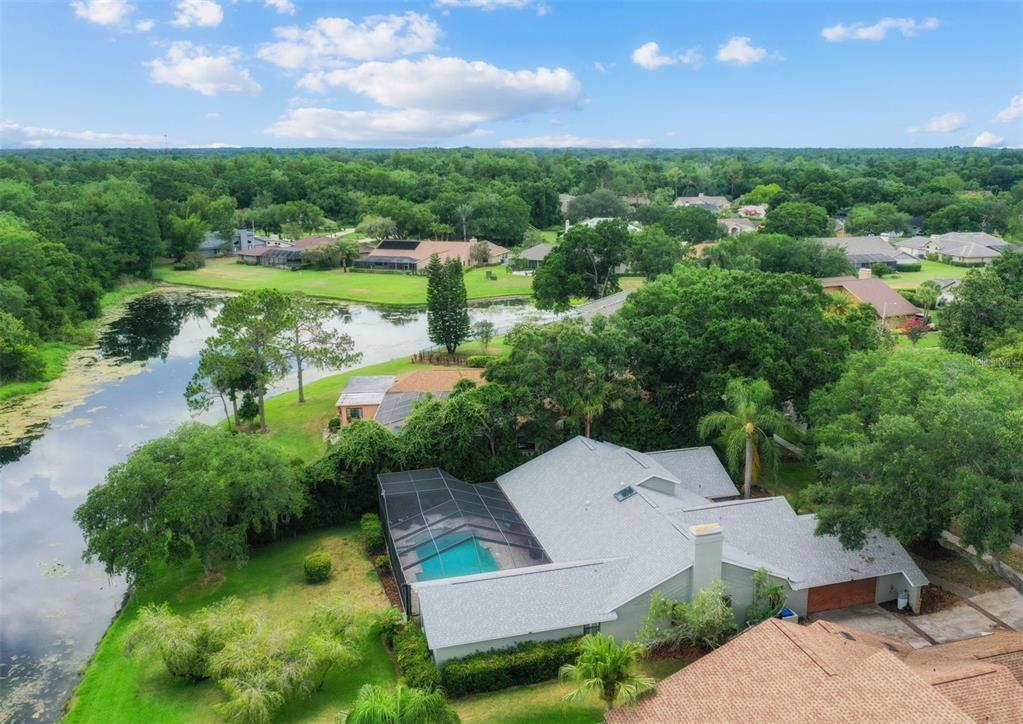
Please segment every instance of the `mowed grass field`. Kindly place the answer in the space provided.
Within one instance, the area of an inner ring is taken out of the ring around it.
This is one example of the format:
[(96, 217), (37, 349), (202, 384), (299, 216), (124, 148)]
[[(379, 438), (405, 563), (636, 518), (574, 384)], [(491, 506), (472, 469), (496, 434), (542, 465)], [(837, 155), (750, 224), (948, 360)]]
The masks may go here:
[(942, 278), (961, 278), (969, 271), (970, 267), (955, 266), (935, 261), (921, 260), (921, 270), (917, 272), (901, 272), (883, 277), (883, 281), (896, 289), (914, 289), (920, 286), (924, 281)]
[[(285, 292), (300, 292), (313, 296), (374, 304), (399, 305), (424, 305), (426, 301), (427, 277), (390, 273), (373, 273), (345, 272), (338, 270), (301, 270), (297, 271), (241, 264), (231, 258), (208, 260), (206, 266), (194, 271), (175, 271), (169, 266), (160, 266), (153, 272), (158, 279), (170, 283), (235, 291), (244, 291), (265, 288), (275, 288)], [(524, 297), (532, 294), (531, 277), (509, 274), (503, 266), (471, 269), (464, 275), (468, 298), (474, 300), (504, 297)], [(490, 281), (485, 274), (489, 269), (497, 278)]]

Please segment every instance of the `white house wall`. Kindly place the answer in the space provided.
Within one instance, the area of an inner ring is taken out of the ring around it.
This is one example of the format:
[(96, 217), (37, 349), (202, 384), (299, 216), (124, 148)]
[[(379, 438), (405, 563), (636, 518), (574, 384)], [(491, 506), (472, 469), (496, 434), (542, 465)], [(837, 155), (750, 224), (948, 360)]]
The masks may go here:
[[(435, 662), (439, 665), (450, 659), (461, 658), (482, 651), (506, 649), (528, 641), (554, 641), (582, 635), (584, 627), (580, 626), (560, 629), (528, 635), (498, 639), (489, 641), (435, 649), (433, 651)], [(602, 628), (607, 625), (602, 623)]]
[(613, 636), (617, 641), (635, 640), (637, 633), (644, 623), (649, 612), (652, 595), (654, 591), (658, 591), (667, 598), (674, 600), (688, 600), (690, 596), (690, 579), (691, 569), (687, 569), (654, 588), (629, 601), (615, 609), (617, 620), (601, 624), (601, 632)]
[(902, 591), (908, 591), (911, 608), (915, 611), (919, 610), (921, 587), (912, 586), (903, 573), (895, 573), (877, 577), (875, 602), (880, 603), (895, 600)]
[[(727, 593), (731, 598), (733, 610), (737, 621), (742, 626), (745, 622), (747, 609), (753, 601), (753, 586), (752, 579), (753, 571), (723, 561), (722, 566), (722, 580), (725, 584)], [(784, 579), (769, 575), (769, 581), (781, 584), (786, 596), (786, 606), (801, 616), (806, 615), (807, 599), (807, 590), (793, 591)]]

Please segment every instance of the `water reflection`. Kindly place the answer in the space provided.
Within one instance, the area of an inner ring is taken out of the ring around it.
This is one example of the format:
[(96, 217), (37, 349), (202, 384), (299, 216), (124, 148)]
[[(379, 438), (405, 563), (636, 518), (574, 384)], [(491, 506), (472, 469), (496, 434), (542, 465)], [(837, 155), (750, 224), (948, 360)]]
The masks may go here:
[[(197, 365), (199, 349), (213, 332), (211, 322), (222, 300), (189, 293), (140, 296), (128, 306), (125, 317), (100, 340), (100, 354), (137, 363), (148, 360), (142, 372), (100, 385), (83, 403), (33, 432), (36, 439), (0, 449), (0, 684), (0, 721), (55, 721), (78, 679), (78, 673), (114, 615), (124, 591), (123, 581), (106, 577), (99, 566), (81, 563), (83, 540), (71, 516), (90, 488), (102, 481), (108, 467), (124, 460), (134, 446), (161, 435), (190, 418), (182, 393)], [(356, 305), (333, 305), (337, 313), (331, 324), (352, 337), (365, 366), (411, 354), (429, 346), (424, 309), (377, 309)], [(503, 304), (470, 309), (472, 322), (487, 318), (501, 331), (536, 313), (528, 306)], [(305, 377), (308, 382), (339, 370), (312, 368)], [(295, 388), (291, 377), (275, 384), (272, 393)], [(215, 409), (201, 420), (216, 419)]]

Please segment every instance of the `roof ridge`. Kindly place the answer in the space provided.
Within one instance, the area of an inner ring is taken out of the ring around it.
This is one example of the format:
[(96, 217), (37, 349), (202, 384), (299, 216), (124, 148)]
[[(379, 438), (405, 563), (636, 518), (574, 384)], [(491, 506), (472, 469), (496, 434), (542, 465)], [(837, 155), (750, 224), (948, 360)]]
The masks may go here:
[(837, 676), (838, 672), (833, 670), (828, 667), (820, 656), (794, 636), (784, 627), (789, 626), (799, 626), (799, 624), (793, 624), (787, 623), (775, 618), (769, 619), (782, 634), (797, 648), (820, 668), (827, 676)]
[(687, 512), (700, 510), (713, 509), (741, 505), (768, 502), (779, 500), (785, 500), (784, 496), (769, 496), (767, 497), (709, 502), (709, 504), (683, 508), (681, 512)]
[(626, 557), (615, 557), (563, 562), (558, 562), (485, 572), (471, 575), (446, 578), (415, 582), (413, 587), (420, 588), (436, 588), (444, 586), (452, 586), (468, 584), (478, 581), (526, 575), (606, 564), (619, 561), (626, 560)]

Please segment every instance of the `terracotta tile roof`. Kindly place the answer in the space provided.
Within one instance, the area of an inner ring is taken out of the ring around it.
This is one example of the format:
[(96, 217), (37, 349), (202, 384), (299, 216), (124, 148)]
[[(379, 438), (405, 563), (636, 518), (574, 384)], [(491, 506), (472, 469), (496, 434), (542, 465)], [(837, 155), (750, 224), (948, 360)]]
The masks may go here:
[(878, 278), (861, 279), (850, 276), (824, 278), (818, 280), (826, 291), (838, 289), (846, 292), (861, 302), (869, 304), (874, 308), (879, 316), (892, 317), (915, 315), (919, 310), (904, 297)]
[(967, 641), (913, 650), (868, 633), (824, 622), (803, 626), (771, 619), (741, 634), (732, 641), (659, 683), (656, 694), (640, 701), (635, 707), (608, 712), (607, 724), (666, 722), (1016, 722), (1023, 721), (1023, 689), (1009, 668), (1023, 648), (1023, 634), (1002, 632)]
[(460, 379), (467, 378), (482, 384), (482, 369), (474, 368), (453, 368), (440, 370), (418, 370), (398, 377), (393, 384), (389, 387), (388, 392), (450, 392)]

